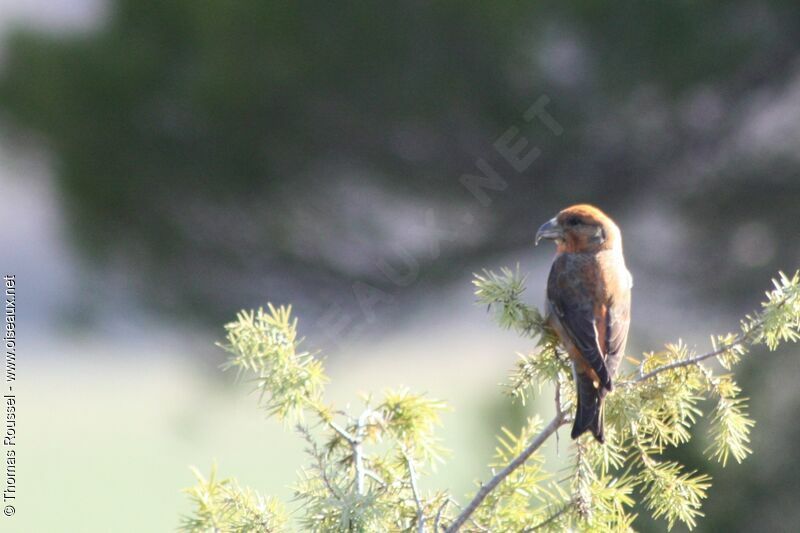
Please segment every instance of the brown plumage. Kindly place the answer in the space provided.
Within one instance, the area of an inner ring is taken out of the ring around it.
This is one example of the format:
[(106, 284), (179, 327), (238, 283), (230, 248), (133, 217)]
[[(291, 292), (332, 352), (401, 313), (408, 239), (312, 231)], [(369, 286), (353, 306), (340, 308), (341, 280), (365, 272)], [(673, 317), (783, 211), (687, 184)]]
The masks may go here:
[(573, 440), (589, 429), (599, 442), (603, 443), (603, 402), (605, 395), (613, 389), (613, 380), (625, 349), (630, 319), (630, 301), (632, 278), (625, 265), (619, 228), (608, 216), (595, 207), (583, 204), (566, 208), (540, 228), (536, 237), (537, 244), (542, 239), (554, 240), (556, 244), (556, 255), (550, 271), (547, 287), (546, 310), (548, 323), (553, 327), (573, 362), (573, 371), (578, 397), (578, 403), (571, 435)]

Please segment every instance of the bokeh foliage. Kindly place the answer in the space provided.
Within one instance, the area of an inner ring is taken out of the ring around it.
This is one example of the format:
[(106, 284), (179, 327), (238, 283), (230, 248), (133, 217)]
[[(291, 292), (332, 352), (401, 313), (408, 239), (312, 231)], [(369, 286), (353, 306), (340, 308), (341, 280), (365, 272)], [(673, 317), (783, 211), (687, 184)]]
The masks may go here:
[[(760, 151), (755, 161), (718, 157), (715, 168), (687, 164), (722, 152), (745, 118), (735, 113), (755, 90), (783, 89), (799, 54), (800, 12), (793, 1), (633, 3), (470, 1), (401, 6), (391, 2), (218, 2), (113, 0), (102, 27), (81, 35), (50, 35), (18, 30), (8, 40), (0, 82), (0, 110), (9, 123), (36, 134), (52, 151), (76, 238), (93, 257), (133, 254), (137, 263), (131, 274), (145, 278), (155, 272), (168, 278), (153, 302), (220, 303), (225, 292), (203, 289), (214, 276), (236, 276), (254, 286), (265, 269), (280, 270), (297, 279), (320, 282), (351, 274), (333, 255), (318, 253), (328, 238), (349, 239), (358, 197), (374, 202), (373, 189), (389, 194), (387, 203), (425, 201), (472, 210), (476, 202), (457, 181), (482, 156), (496, 167), (515, 193), (493, 195), (492, 209), (480, 215), (484, 230), (470, 242), (449, 244), (443, 252), (452, 257), (474, 257), (526, 243), (542, 216), (569, 202), (589, 199), (614, 211), (654, 197), (671, 199), (695, 225), (698, 243), (725, 232), (725, 225), (753, 218), (766, 221), (779, 238), (791, 238), (797, 194), (797, 161)], [(491, 146), (541, 94), (547, 94), (565, 134), (557, 137), (541, 126), (523, 132), (542, 152), (535, 165), (518, 176)], [(748, 280), (723, 253), (705, 254), (704, 270), (713, 284), (732, 276), (744, 286)], [(682, 121), (684, 110), (707, 95), (723, 120), (702, 117), (697, 128)], [(358, 240), (377, 246), (386, 236), (370, 216)], [(765, 274), (793, 259), (791, 247), (781, 247)], [(452, 276), (442, 261), (428, 272)], [(345, 184), (345, 195), (333, 194), (338, 184)], [(788, 202), (783, 209), (772, 208), (778, 199)], [(315, 222), (298, 230), (304, 216)]]

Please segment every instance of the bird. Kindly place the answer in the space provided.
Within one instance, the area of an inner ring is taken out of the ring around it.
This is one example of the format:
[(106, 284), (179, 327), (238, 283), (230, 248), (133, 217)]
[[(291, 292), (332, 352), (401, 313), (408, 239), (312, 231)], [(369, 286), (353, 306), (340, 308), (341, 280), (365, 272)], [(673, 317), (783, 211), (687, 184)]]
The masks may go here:
[(604, 443), (604, 428), (603, 403), (607, 394), (613, 390), (614, 377), (625, 351), (631, 315), (631, 293), (633, 279), (625, 264), (620, 229), (612, 219), (598, 208), (588, 204), (579, 204), (565, 208), (538, 229), (535, 239), (535, 246), (543, 239), (555, 241), (556, 253), (547, 280), (545, 321), (554, 330), (572, 362), (572, 372), (577, 394), (577, 407), (571, 434), (573, 440), (590, 430), (597, 442)]

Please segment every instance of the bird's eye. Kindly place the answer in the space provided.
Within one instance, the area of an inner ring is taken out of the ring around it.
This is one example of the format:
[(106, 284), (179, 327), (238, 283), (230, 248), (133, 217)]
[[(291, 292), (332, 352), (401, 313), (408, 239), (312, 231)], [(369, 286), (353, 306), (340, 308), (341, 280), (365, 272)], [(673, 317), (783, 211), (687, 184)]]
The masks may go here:
[(581, 221), (580, 220), (578, 217), (570, 217), (567, 221), (567, 225), (571, 226), (575, 226), (579, 225)]

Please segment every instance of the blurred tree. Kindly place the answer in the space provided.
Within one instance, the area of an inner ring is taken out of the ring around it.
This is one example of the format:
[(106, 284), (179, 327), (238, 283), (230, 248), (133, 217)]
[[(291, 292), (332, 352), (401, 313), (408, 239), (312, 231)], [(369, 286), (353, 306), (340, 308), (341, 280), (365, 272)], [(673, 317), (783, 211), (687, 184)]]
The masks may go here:
[[(765, 188), (760, 172), (741, 173), (741, 159), (726, 156), (748, 114), (736, 113), (753, 91), (788, 88), (799, 51), (800, 9), (791, 1), (625, 3), (609, 6), (585, 2), (449, 2), (402, 4), (387, 2), (215, 2), (116, 0), (103, 27), (83, 36), (48, 36), (20, 30), (10, 38), (0, 88), (0, 106), (6, 119), (41, 136), (56, 156), (59, 185), (66, 199), (77, 239), (94, 258), (127, 256), (135, 277), (161, 276), (155, 302), (212, 303), (227, 311), (257, 286), (283, 301), (296, 285), (324, 285), (342, 276), (383, 277), (374, 262), (394, 258), (411, 216), (400, 216), (419, 205), (443, 208), (445, 223), (463, 225), (460, 213), (473, 211), (482, 229), (443, 243), (442, 255), (459, 260), (525, 244), (542, 213), (569, 202), (589, 199), (612, 209), (677, 194), (689, 217), (726, 223), (733, 215), (724, 205), (738, 204), (737, 217), (768, 221), (767, 232), (791, 234), (767, 197), (751, 196), (752, 189)], [(484, 158), (508, 184), (503, 192), (488, 190), (492, 208), (484, 210), (459, 182), (460, 175), (477, 173), (477, 158)], [(492, 145), (514, 126), (542, 154), (518, 173)], [(720, 242), (700, 271), (721, 280), (742, 274), (742, 265), (728, 258), (728, 242)], [(542, 95), (549, 95), (549, 110), (564, 132), (556, 136), (542, 124), (523, 121), (523, 112)], [(768, 185), (796, 196), (797, 159), (792, 158)], [(724, 189), (725, 201), (711, 218), (700, 191)], [(778, 248), (765, 270), (796, 260), (783, 248)], [(711, 223), (696, 230), (705, 242), (716, 228)], [(724, 168), (731, 178), (704, 184)], [(425, 272), (447, 275), (444, 261)], [(213, 279), (236, 279), (224, 292)], [(264, 282), (265, 272), (282, 273)], [(716, 166), (696, 163), (711, 158)]]

